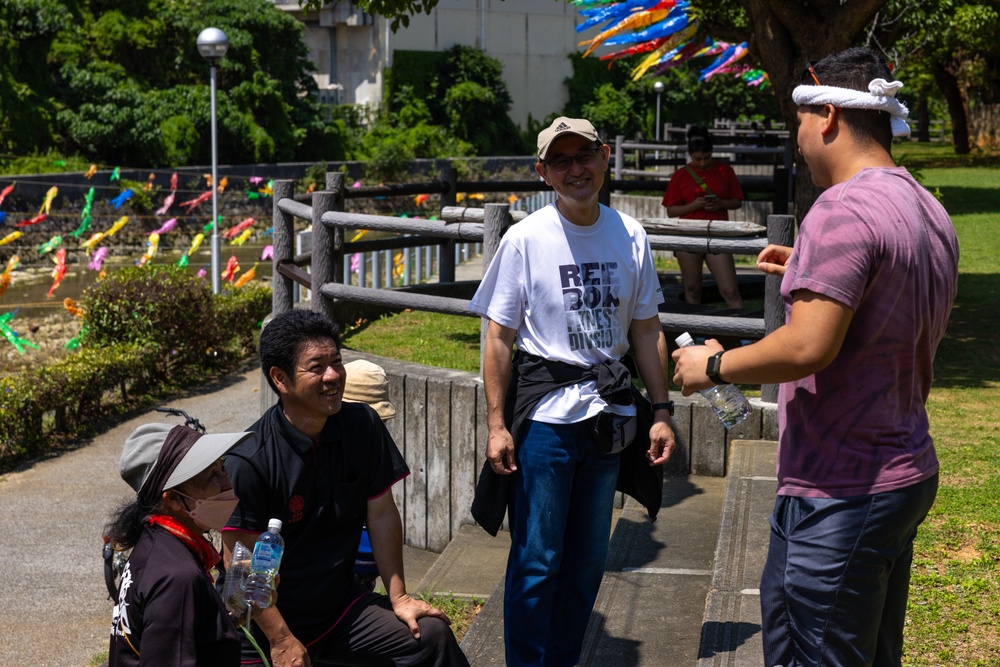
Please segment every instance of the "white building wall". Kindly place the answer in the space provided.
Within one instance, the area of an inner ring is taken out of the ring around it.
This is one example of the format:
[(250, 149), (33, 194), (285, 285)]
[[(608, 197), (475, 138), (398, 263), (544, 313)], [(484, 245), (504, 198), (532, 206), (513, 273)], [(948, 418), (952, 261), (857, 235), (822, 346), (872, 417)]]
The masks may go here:
[(309, 58), (316, 67), (315, 78), (320, 89), (321, 98), (331, 103), (377, 104), (381, 101), (384, 61), (382, 46), (384, 38), (379, 31), (382, 22), (356, 9), (350, 2), (327, 5), (318, 12), (303, 13), (299, 2), (275, 1), (276, 6), (297, 18), (304, 26), (303, 39), (309, 51)]
[(384, 67), (390, 67), (395, 51), (444, 51), (457, 44), (480, 48), (502, 63), (504, 76), (512, 98), (511, 119), (524, 129), (529, 115), (538, 121), (561, 110), (569, 98), (563, 81), (573, 75), (568, 54), (581, 50), (577, 45), (581, 39), (574, 29), (580, 20), (573, 5), (561, 0), (441, 0), (430, 15), (420, 14), (411, 17), (409, 25), (392, 34), (385, 19), (364, 15), (345, 2), (325, 6), (320, 12), (303, 13), (295, 0), (275, 0), (278, 7), (295, 15), (305, 26), (305, 40), (317, 70), (317, 81), (329, 100), (339, 103), (377, 104), (381, 102)]
[(510, 114), (513, 121), (524, 128), (529, 114), (537, 121), (560, 111), (569, 98), (563, 81), (573, 75), (568, 54), (581, 50), (576, 46), (580, 39), (574, 28), (579, 21), (575, 8), (563, 0), (442, 0), (429, 16), (422, 14), (411, 17), (408, 27), (388, 36), (390, 54), (395, 50), (443, 51), (457, 44), (479, 47), (502, 63), (504, 74), (513, 102)]

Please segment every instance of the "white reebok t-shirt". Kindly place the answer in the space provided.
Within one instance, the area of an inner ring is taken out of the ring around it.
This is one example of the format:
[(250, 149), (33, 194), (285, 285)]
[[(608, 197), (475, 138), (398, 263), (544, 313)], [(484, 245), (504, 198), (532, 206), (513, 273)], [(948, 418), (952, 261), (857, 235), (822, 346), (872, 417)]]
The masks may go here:
[[(591, 226), (577, 226), (565, 219), (554, 204), (537, 211), (508, 229), (469, 307), (473, 311), (517, 332), (516, 343), (523, 352), (587, 368), (609, 359), (620, 359), (629, 348), (627, 333), (632, 320), (655, 317), (663, 299), (645, 231), (635, 219), (602, 205), (597, 222)], [(552, 392), (541, 400), (530, 419), (551, 423), (575, 423), (598, 413), (607, 406), (597, 393), (594, 381), (588, 381)]]

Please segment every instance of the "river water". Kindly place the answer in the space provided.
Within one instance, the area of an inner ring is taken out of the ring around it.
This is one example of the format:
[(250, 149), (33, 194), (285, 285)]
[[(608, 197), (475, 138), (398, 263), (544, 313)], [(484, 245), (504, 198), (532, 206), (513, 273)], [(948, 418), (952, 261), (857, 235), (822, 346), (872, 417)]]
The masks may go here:
[[(45, 315), (63, 308), (63, 300), (68, 297), (78, 302), (87, 288), (96, 282), (98, 273), (87, 268), (87, 262), (70, 262), (65, 276), (51, 298), (46, 297), (52, 283), (51, 268), (38, 266), (27, 269), (15, 269), (11, 274), (12, 281), (10, 286), (0, 298), (0, 314), (18, 309), (19, 315)], [(272, 271), (272, 260), (259, 261), (265, 244), (232, 246), (224, 244), (220, 252), (220, 271), (225, 269), (227, 262), (233, 254), (237, 257), (241, 271), (235, 275), (237, 279), (257, 262), (255, 280), (265, 280), (269, 285)], [(190, 259), (188, 267), (193, 274), (204, 268), (206, 272), (205, 280), (211, 282), (211, 255), (209, 238)], [(134, 256), (120, 257), (109, 256), (105, 261), (102, 268), (109, 273), (125, 266), (135, 265), (142, 251), (136, 248)], [(151, 262), (155, 264), (176, 264), (182, 254), (182, 250), (169, 250), (160, 250)]]

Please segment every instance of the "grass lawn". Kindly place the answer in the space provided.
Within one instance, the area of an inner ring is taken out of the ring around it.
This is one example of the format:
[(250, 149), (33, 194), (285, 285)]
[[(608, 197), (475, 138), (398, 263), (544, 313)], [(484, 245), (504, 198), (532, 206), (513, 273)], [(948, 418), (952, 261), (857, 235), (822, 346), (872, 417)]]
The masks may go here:
[(917, 535), (904, 660), (910, 666), (962, 665), (981, 667), (1000, 665), (1000, 570), (1000, 349), (997, 344), (1000, 327), (1000, 165), (989, 168), (922, 168), (923, 185), (940, 193), (958, 231), (960, 243), (959, 292), (947, 334), (938, 351), (935, 382), (928, 404), (931, 429), (941, 463), (940, 490), (929, 517)]
[[(931, 430), (942, 465), (938, 499), (917, 537), (903, 664), (912, 667), (955, 665), (983, 667), (1000, 665), (1000, 422), (1000, 214), (1000, 159), (955, 156), (946, 144), (905, 144), (894, 147), (894, 155), (917, 173), (928, 190), (939, 193), (957, 228), (961, 252), (958, 296), (946, 336), (937, 353), (935, 382), (928, 402)], [(476, 372), (479, 364), (479, 321), (474, 318), (449, 317), (412, 312), (367, 324), (350, 331), (345, 338), (346, 346), (370, 353)]]

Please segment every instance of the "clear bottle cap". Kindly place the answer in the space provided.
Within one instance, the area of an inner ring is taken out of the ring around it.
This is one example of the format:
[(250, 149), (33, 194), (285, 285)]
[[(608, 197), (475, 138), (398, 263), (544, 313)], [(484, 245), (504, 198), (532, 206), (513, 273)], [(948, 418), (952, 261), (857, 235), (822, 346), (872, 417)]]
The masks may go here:
[(684, 347), (689, 346), (694, 344), (694, 341), (691, 335), (687, 332), (684, 332), (677, 336), (675, 340), (676, 344), (680, 347)]
[(280, 532), (283, 524), (281, 520), (276, 518), (271, 518), (268, 523), (268, 529), (276, 532)]

